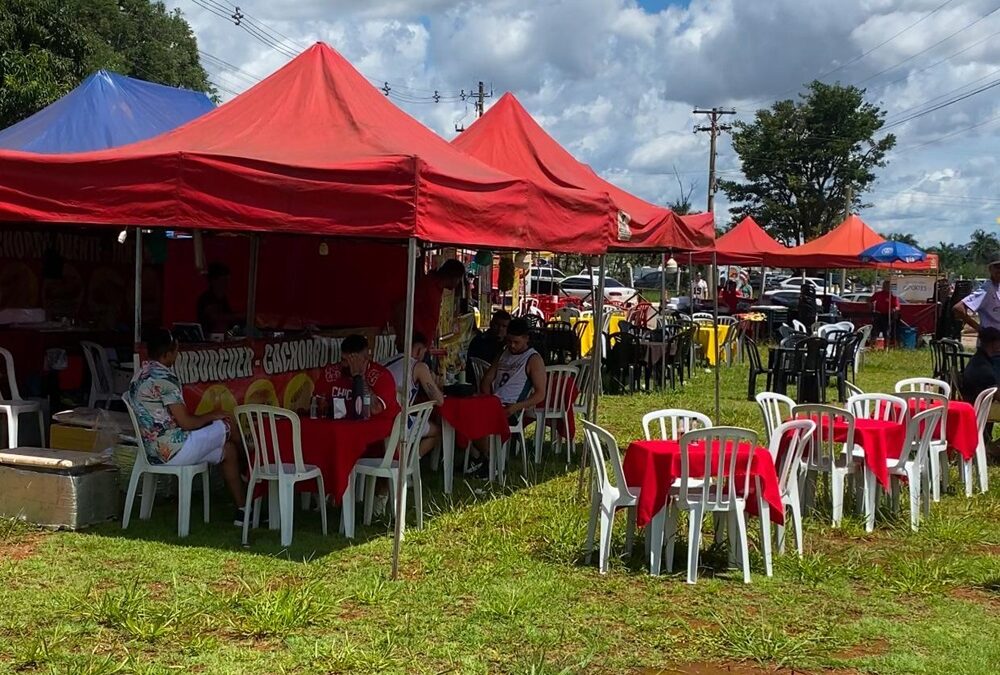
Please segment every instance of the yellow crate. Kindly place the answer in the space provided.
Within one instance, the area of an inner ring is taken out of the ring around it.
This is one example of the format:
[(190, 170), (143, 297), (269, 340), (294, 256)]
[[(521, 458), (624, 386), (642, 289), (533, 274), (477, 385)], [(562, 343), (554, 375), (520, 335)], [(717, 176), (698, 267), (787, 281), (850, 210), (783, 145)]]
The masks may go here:
[(95, 447), (98, 433), (92, 429), (53, 423), (50, 428), (50, 438), (49, 447), (53, 449), (72, 450), (90, 452), (103, 450)]

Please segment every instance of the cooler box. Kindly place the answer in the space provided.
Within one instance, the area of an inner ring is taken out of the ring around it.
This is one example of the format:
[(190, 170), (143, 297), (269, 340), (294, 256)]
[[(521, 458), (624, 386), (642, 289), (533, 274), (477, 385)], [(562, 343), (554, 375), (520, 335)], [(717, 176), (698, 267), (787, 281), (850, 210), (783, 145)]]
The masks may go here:
[(120, 500), (117, 485), (118, 469), (107, 464), (107, 459), (99, 454), (41, 448), (17, 448), (0, 451), (0, 516), (19, 519), (40, 526), (76, 530), (93, 524), (118, 519), (120, 512)]
[(904, 349), (916, 349), (917, 341), (917, 328), (906, 326), (899, 328), (899, 338), (900, 346)]

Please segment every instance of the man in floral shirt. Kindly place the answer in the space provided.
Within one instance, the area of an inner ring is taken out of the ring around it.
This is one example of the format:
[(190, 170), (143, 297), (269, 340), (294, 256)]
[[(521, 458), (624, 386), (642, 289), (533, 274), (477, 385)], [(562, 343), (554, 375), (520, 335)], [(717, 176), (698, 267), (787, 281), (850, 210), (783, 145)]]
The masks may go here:
[(189, 412), (184, 402), (180, 383), (172, 368), (177, 359), (178, 344), (169, 331), (158, 328), (147, 340), (148, 360), (143, 363), (130, 384), (127, 397), (138, 421), (147, 458), (151, 464), (191, 465), (203, 462), (220, 465), (227, 486), (238, 508), (234, 523), (242, 527), (245, 495), (241, 477), (236, 444), (229, 439), (231, 422), (229, 413), (217, 411), (202, 415), (194, 415)]

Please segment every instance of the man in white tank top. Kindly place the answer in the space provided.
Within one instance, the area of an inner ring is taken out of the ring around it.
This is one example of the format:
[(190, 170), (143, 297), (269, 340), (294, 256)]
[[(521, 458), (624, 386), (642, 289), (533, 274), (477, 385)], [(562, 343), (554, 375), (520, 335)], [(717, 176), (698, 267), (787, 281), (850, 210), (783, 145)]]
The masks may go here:
[[(444, 398), (428, 366), (423, 361), (428, 349), (427, 340), (420, 332), (413, 335), (410, 359), (412, 366), (412, 378), (408, 394), (409, 403), (413, 405), (421, 389), (429, 401), (433, 401), (439, 406), (443, 404)], [(397, 397), (402, 405), (403, 399), (403, 381), (405, 377), (405, 360), (402, 354), (398, 354), (383, 364), (391, 374), (396, 384)], [(423, 431), (419, 451), (421, 458), (434, 448), (440, 435), (440, 425), (429, 419), (427, 425)], [(404, 345), (396, 344), (400, 351)]]
[[(495, 395), (500, 399), (512, 424), (521, 411), (534, 409), (545, 400), (546, 379), (545, 364), (541, 355), (529, 345), (529, 326), (524, 319), (518, 318), (510, 321), (507, 332), (507, 346), (497, 359), (486, 372), (480, 385), (481, 393)], [(485, 439), (476, 439), (473, 450), (473, 459), (480, 463), (488, 449)]]

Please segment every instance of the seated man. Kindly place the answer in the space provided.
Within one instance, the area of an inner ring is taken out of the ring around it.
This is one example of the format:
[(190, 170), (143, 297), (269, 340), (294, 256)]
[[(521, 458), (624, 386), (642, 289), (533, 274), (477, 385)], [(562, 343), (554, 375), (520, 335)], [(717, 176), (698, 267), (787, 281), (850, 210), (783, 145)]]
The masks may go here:
[[(485, 331), (478, 334), (470, 342), (467, 355), (469, 359), (478, 358), (488, 363), (492, 364), (503, 350), (506, 344), (507, 329), (511, 320), (510, 314), (503, 310), (499, 310), (492, 315), (489, 328)], [(471, 365), (469, 373), (471, 376)]]
[[(545, 366), (542, 356), (529, 345), (529, 325), (523, 318), (510, 320), (507, 332), (507, 346), (485, 374), (479, 390), (483, 393), (497, 396), (503, 404), (511, 425), (516, 424), (519, 412), (527, 410), (533, 410), (545, 400), (546, 378)], [(489, 450), (485, 439), (477, 439), (473, 446), (469, 472), (484, 477), (489, 468), (482, 458)]]
[(242, 526), (245, 494), (240, 474), (239, 450), (229, 436), (232, 425), (230, 414), (222, 410), (202, 415), (194, 415), (189, 412), (184, 402), (180, 383), (172, 368), (178, 356), (178, 344), (169, 331), (159, 328), (149, 336), (147, 342), (148, 357), (134, 377), (126, 395), (138, 421), (147, 458), (150, 464), (191, 465), (203, 462), (220, 465), (226, 485), (238, 509), (234, 519), (235, 525)]
[[(414, 333), (412, 340), (412, 349), (410, 359), (412, 370), (412, 379), (407, 399), (411, 405), (416, 402), (418, 394), (422, 392), (428, 400), (440, 406), (444, 401), (444, 397), (427, 365), (423, 361), (428, 349), (427, 340), (421, 333)], [(397, 398), (401, 403), (403, 399), (403, 382), (405, 375), (405, 360), (402, 354), (398, 354), (384, 365), (391, 374), (396, 385)], [(429, 419), (427, 425), (422, 433), (419, 450), (421, 458), (435, 447), (441, 435), (440, 425)], [(405, 347), (397, 335), (397, 347), (401, 352)]]
[(973, 403), (982, 391), (992, 387), (1000, 386), (1000, 375), (997, 371), (998, 356), (1000, 358), (1000, 329), (990, 327), (981, 329), (979, 333), (979, 345), (975, 354), (969, 361), (963, 373), (961, 392), (963, 400)]
[[(368, 339), (362, 335), (354, 334), (344, 338), (341, 347), (342, 360), (340, 366), (335, 369), (335, 375), (331, 385), (332, 397), (345, 399), (349, 418), (360, 418), (362, 410), (361, 401), (366, 393), (371, 398), (370, 415), (375, 416), (385, 412), (395, 416), (399, 410), (395, 381), (388, 369), (372, 360)], [(384, 512), (388, 499), (389, 483), (385, 480), (377, 480), (376, 485), (376, 494), (373, 510), (374, 514), (379, 516)], [(369, 447), (365, 454), (370, 457), (383, 457), (385, 452), (385, 443), (379, 442)]]
[(345, 399), (348, 417), (357, 418), (361, 416), (362, 409), (361, 402), (366, 392), (371, 397), (370, 414), (375, 416), (387, 409), (398, 410), (394, 379), (386, 368), (372, 360), (367, 338), (359, 334), (351, 334), (344, 339), (341, 346), (341, 363), (334, 371), (334, 376), (331, 382), (331, 394), (334, 398)]

